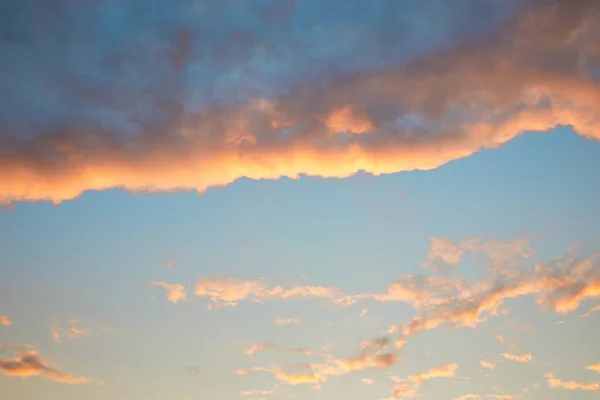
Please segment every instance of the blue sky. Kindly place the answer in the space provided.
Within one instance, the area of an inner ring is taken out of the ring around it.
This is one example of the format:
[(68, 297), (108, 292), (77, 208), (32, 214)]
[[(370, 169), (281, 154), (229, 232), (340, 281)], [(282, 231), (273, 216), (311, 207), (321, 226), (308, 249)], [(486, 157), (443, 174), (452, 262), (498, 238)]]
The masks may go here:
[(600, 390), (600, 356), (595, 335), (600, 325), (599, 209), (600, 137), (597, 33), (590, 29), (600, 14), (594, 2), (460, 1), (449, 3), (431, 1), (371, 2), (322, 1), (186, 2), (170, 7), (156, 1), (102, 1), (91, 3), (7, 2), (0, 37), (2, 75), (0, 84), (0, 171), (0, 288), (0, 396), (9, 399), (177, 399), (435, 399), (593, 399)]

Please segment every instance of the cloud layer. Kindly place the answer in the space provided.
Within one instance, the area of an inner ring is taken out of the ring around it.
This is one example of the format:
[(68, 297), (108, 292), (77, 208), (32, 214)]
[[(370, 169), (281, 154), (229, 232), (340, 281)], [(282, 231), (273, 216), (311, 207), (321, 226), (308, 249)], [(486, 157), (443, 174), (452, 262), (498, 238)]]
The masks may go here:
[[(15, 56), (3, 58), (3, 70), (11, 72), (0, 81), (5, 100), (0, 128), (0, 201), (37, 200), (63, 201), (79, 196), (83, 191), (122, 188), (132, 191), (204, 190), (242, 178), (263, 179), (300, 176), (345, 177), (362, 170), (376, 174), (434, 168), (486, 148), (497, 148), (526, 131), (544, 131), (566, 124), (587, 138), (600, 138), (598, 71), (600, 55), (597, 27), (600, 15), (598, 2), (584, 0), (547, 2), (539, 1), (517, 2), (459, 0), (465, 6), (433, 6), (427, 2), (379, 2), (372, 8), (355, 4), (336, 10), (315, 1), (301, 4), (262, 2), (243, 8), (226, 1), (212, 6), (190, 2), (167, 9), (155, 2), (106, 2), (96, 5), (63, 5), (65, 13), (56, 13), (50, 8), (8, 7), (3, 50)], [(202, 14), (230, 21), (230, 30), (203, 23)], [(403, 21), (402, 11), (420, 12), (419, 22)], [(468, 36), (483, 39), (466, 42)]]

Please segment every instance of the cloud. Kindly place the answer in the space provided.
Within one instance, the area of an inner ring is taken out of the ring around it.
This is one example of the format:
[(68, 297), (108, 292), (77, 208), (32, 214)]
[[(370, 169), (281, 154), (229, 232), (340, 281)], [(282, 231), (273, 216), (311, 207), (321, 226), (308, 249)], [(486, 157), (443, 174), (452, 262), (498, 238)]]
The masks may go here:
[(586, 367), (587, 370), (591, 370), (599, 373), (600, 375), (600, 363), (593, 365), (591, 365)]
[(251, 357), (257, 352), (265, 351), (274, 347), (274, 344), (270, 343), (265, 344), (255, 345), (243, 351), (243, 353), (249, 357)]
[(409, 377), (410, 380), (417, 383), (422, 383), (430, 379), (435, 378), (450, 378), (454, 376), (459, 364), (453, 363), (439, 367), (433, 368), (425, 373), (414, 375)]
[(13, 323), (11, 319), (7, 316), (0, 316), (0, 325), (9, 326), (13, 325)]
[(571, 257), (567, 262), (546, 262), (537, 264), (532, 273), (526, 269), (520, 270), (518, 274), (513, 274), (497, 277), (493, 282), (462, 287), (457, 295), (446, 298), (421, 311), (421, 315), (406, 324), (392, 326), (388, 332), (392, 333), (401, 330), (404, 335), (411, 335), (424, 330), (434, 329), (443, 325), (474, 327), (492, 315), (497, 315), (505, 300), (530, 295), (537, 295), (537, 302), (544, 308), (563, 314), (576, 311), (583, 300), (600, 297), (600, 270), (596, 254), (586, 258)]
[(406, 383), (402, 383), (394, 387), (393, 391), (395, 398), (399, 399), (406, 398), (414, 398), (416, 397), (419, 386), (417, 385), (411, 385)]
[(50, 326), (50, 332), (53, 339), (58, 343), (62, 343), (64, 338), (69, 338), (69, 339), (85, 337), (91, 335), (91, 330), (77, 326), (79, 322), (76, 318), (71, 318), (68, 322), (69, 325), (66, 327), (61, 327), (56, 325)]
[(362, 380), (361, 378), (361, 382), (366, 385), (373, 385), (374, 383), (375, 382), (371, 379), (367, 378), (363, 378)]
[(0, 373), (12, 377), (16, 377), (27, 378), (35, 376), (43, 376), (47, 378), (61, 383), (74, 384), (90, 383), (92, 380), (86, 377), (80, 377), (65, 373), (62, 373), (52, 368), (34, 351), (22, 352), (19, 357), (10, 359), (0, 359)]
[[(0, 123), (0, 198), (1, 202), (50, 200), (56, 203), (74, 198), (86, 191), (119, 188), (133, 192), (197, 190), (229, 184), (240, 178), (261, 179), (296, 178), (302, 175), (343, 178), (362, 170), (375, 174), (431, 169), (486, 149), (496, 149), (527, 131), (544, 132), (564, 124), (585, 138), (598, 139), (600, 90), (596, 83), (598, 62), (598, 5), (591, 1), (565, 2), (504, 2), (463, 0), (433, 11), (419, 2), (378, 7), (348, 4), (348, 13), (327, 13), (324, 3), (315, 2), (291, 12), (272, 13), (267, 7), (216, 5), (223, 22), (217, 27), (204, 22), (207, 14), (195, 1), (169, 8), (150, 1), (154, 24), (142, 24), (134, 17), (148, 9), (111, 0), (90, 8), (69, 4), (68, 12), (52, 14), (59, 41), (38, 25), (26, 25), (32, 10), (11, 5), (5, 14), (8, 40), (21, 44), (3, 60), (3, 70), (9, 71), (0, 82), (7, 99), (22, 99), (3, 102), (6, 117)], [(298, 30), (285, 31), (278, 19), (292, 18)], [(404, 17), (417, 10), (423, 18)]]
[(277, 367), (252, 367), (235, 371), (239, 374), (244, 375), (250, 372), (265, 372), (273, 374), (281, 383), (294, 386), (304, 384), (308, 384), (314, 387), (319, 387), (331, 376), (337, 377), (362, 370), (373, 368), (382, 369), (389, 368), (397, 362), (397, 357), (394, 353), (385, 351), (390, 344), (388, 340), (381, 339), (369, 342), (361, 347), (361, 353), (354, 357), (348, 359), (336, 358), (325, 354), (326, 361), (322, 363), (311, 363), (306, 366), (311, 372), (298, 374), (290, 374)]
[(259, 400), (264, 398), (264, 396), (268, 396), (273, 394), (276, 393), (272, 390), (245, 390), (247, 391), (242, 391), (240, 394), (241, 397), (245, 397), (249, 400)]
[(275, 318), (274, 321), (275, 324), (279, 326), (288, 325), (298, 324), (301, 322), (300, 319), (296, 318)]
[(546, 374), (544, 375), (547, 379), (548, 386), (553, 389), (561, 389), (572, 390), (589, 391), (594, 392), (600, 390), (600, 383), (593, 383), (585, 384), (574, 381), (563, 381), (555, 377), (551, 374)]
[(478, 395), (472, 394), (467, 394), (460, 397), (455, 398), (452, 400), (479, 400), (482, 398)]
[(165, 282), (155, 281), (150, 284), (154, 286), (159, 286), (165, 289), (167, 296), (168, 300), (175, 304), (181, 301), (187, 300), (187, 296), (186, 291), (184, 286), (180, 284), (170, 284)]
[(533, 356), (529, 353), (528, 353), (521, 355), (516, 355), (505, 353), (503, 353), (499, 355), (505, 358), (505, 359), (521, 363), (528, 363), (532, 361), (533, 360)]
[(449, 265), (453, 266), (458, 265), (461, 261), (465, 252), (465, 251), (456, 246), (448, 240), (443, 238), (431, 237), (430, 240), (430, 248), (426, 259), (431, 263), (433, 263), (440, 260)]
[(230, 307), (238, 305), (239, 302), (247, 300), (255, 302), (262, 302), (266, 300), (287, 300), (297, 298), (321, 298), (330, 299), (339, 304), (349, 304), (353, 301), (347, 296), (345, 296), (337, 289), (328, 287), (307, 285), (301, 286), (296, 286), (286, 289), (279, 286), (271, 286), (262, 280), (250, 281), (246, 281), (228, 277), (208, 277), (200, 280), (196, 283), (195, 290), (196, 296), (209, 298), (211, 302), (208, 307)]
[(596, 312), (600, 312), (600, 304), (598, 304), (590, 309), (585, 313), (580, 316), (581, 317), (587, 317)]
[(480, 360), (480, 366), (481, 364), (482, 368), (494, 370), (496, 364), (493, 362), (487, 362), (482, 360), (481, 362)]

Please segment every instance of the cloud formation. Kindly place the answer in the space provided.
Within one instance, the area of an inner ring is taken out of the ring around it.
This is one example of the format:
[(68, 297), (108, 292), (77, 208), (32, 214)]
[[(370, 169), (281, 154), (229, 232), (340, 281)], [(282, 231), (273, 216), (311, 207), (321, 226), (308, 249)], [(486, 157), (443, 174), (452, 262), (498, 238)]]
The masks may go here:
[(56, 325), (51, 325), (50, 330), (51, 335), (55, 342), (61, 343), (65, 337), (70, 339), (83, 337), (91, 335), (91, 330), (77, 326), (79, 322), (76, 318), (71, 318), (68, 322), (68, 327), (63, 327)]
[(10, 326), (14, 324), (13, 323), (11, 319), (7, 316), (2, 315), (1, 317), (0, 315), (0, 325), (6, 326)]
[[(156, 1), (125, 3), (113, 0), (91, 6), (62, 1), (55, 5), (66, 12), (52, 13), (49, 5), (34, 9), (10, 3), (3, 15), (4, 34), (2, 71), (8, 71), (0, 81), (3, 96), (0, 135), (0, 202), (49, 200), (57, 203), (74, 198), (86, 191), (120, 188), (133, 192), (197, 190), (229, 184), (240, 178), (271, 179), (304, 175), (342, 178), (361, 170), (376, 174), (432, 169), (482, 150), (498, 148), (527, 131), (544, 132), (563, 124), (585, 138), (600, 139), (600, 90), (597, 85), (600, 48), (598, 44), (599, 4), (593, 1), (486, 1), (463, 0), (433, 7), (426, 2), (385, 2), (374, 8), (352, 3), (344, 13), (330, 11), (323, 2), (310, 1), (283, 12), (267, 2), (254, 8), (225, 2), (208, 7), (188, 0), (168, 9)], [(234, 24), (204, 24), (208, 15), (217, 15)], [(281, 28), (293, 20), (298, 30), (293, 33)], [(409, 11), (420, 13), (422, 18), (405, 18)]]
[(533, 356), (529, 353), (524, 354), (520, 355), (517, 355), (505, 353), (501, 353), (500, 356), (501, 356), (508, 360), (513, 361), (520, 363), (528, 363), (532, 361), (533, 360)]
[(168, 300), (175, 304), (181, 301), (187, 300), (187, 296), (186, 291), (184, 286), (180, 284), (172, 284), (164, 282), (156, 281), (151, 283), (152, 286), (159, 286), (165, 289)]
[(75, 384), (90, 383), (92, 380), (86, 377), (80, 377), (70, 374), (60, 372), (50, 366), (34, 351), (24, 352), (18, 357), (10, 359), (0, 359), (0, 373), (12, 377), (16, 377), (27, 378), (35, 376), (42, 376), (60, 383)]
[(563, 381), (560, 379), (555, 377), (551, 374), (546, 374), (544, 375), (547, 379), (548, 386), (553, 389), (577, 390), (594, 392), (600, 390), (600, 383), (588, 383), (584, 384), (579, 382), (573, 381)]
[(410, 380), (417, 383), (422, 383), (430, 379), (435, 378), (450, 378), (454, 376), (459, 364), (453, 363), (439, 367), (433, 368), (425, 373), (414, 375), (409, 377)]
[(594, 371), (600, 374), (600, 363), (597, 364), (588, 366), (585, 368), (588, 370)]
[(209, 307), (230, 307), (238, 305), (239, 302), (246, 300), (259, 303), (268, 300), (284, 300), (298, 298), (321, 298), (330, 299), (340, 304), (349, 304), (355, 300), (343, 295), (338, 289), (329, 287), (305, 285), (301, 286), (295, 286), (285, 289), (280, 286), (271, 286), (263, 280), (248, 281), (227, 277), (207, 277), (198, 281), (195, 286), (195, 294), (199, 297), (205, 297), (210, 299)]

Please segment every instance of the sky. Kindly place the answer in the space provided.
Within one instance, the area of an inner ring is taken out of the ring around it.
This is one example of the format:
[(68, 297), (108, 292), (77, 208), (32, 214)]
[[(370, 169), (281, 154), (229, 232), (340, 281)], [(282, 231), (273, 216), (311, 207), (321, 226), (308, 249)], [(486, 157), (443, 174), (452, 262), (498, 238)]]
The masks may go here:
[(288, 400), (403, 400), (589, 400), (600, 397), (600, 208), (600, 3), (593, 0), (370, 0), (183, 0), (175, 2), (152, 0), (6, 0), (0, 6), (0, 340), (0, 398), (10, 400)]

